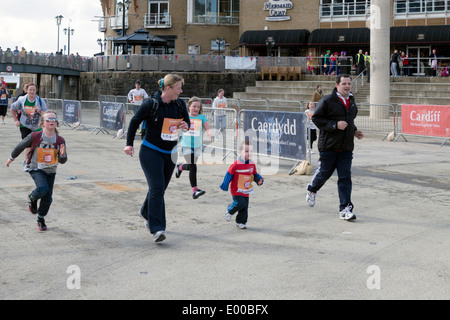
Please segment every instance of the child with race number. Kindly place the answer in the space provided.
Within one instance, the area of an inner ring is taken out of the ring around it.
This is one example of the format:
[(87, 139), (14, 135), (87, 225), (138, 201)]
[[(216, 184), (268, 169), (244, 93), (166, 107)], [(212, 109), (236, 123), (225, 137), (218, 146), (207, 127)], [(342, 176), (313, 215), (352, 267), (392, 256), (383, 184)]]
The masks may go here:
[(237, 212), (236, 221), (237, 228), (246, 229), (246, 225), (248, 218), (249, 195), (254, 192), (253, 191), (252, 181), (256, 182), (260, 186), (263, 184), (264, 180), (257, 172), (255, 163), (251, 160), (253, 148), (249, 141), (247, 139), (239, 145), (239, 157), (229, 168), (220, 187), (222, 190), (227, 191), (230, 184), (233, 201), (228, 207), (225, 216), (226, 221), (231, 221), (233, 214)]
[(52, 111), (47, 111), (42, 114), (41, 121), (42, 131), (33, 132), (23, 139), (13, 150), (10, 157), (7, 161), (5, 166), (9, 167), (12, 161), (20, 155), (24, 150), (29, 148), (26, 158), (26, 162), (29, 166), (29, 173), (37, 186), (28, 196), (29, 211), (33, 214), (37, 214), (37, 223), (40, 231), (44, 231), (48, 229), (45, 223), (45, 218), (52, 202), (52, 197), (53, 189), (58, 163), (64, 164), (67, 160), (66, 146), (64, 138), (59, 135), (56, 128), (59, 124), (56, 112)]
[(187, 170), (189, 171), (189, 178), (193, 194), (193, 199), (197, 199), (206, 192), (197, 188), (197, 161), (201, 154), (202, 150), (202, 145), (203, 129), (205, 130), (209, 138), (211, 138), (210, 128), (206, 116), (202, 114), (202, 106), (200, 98), (196, 97), (192, 97), (188, 102), (187, 106), (190, 120), (190, 130), (184, 133), (181, 140), (182, 152), (187, 164), (178, 163), (176, 170), (176, 178), (180, 177), (182, 171)]

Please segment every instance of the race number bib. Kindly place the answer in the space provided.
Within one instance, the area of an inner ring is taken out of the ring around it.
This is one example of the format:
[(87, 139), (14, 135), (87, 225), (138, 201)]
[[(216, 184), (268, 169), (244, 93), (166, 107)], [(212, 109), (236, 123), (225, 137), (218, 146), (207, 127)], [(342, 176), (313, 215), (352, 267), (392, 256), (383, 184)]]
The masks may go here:
[(239, 176), (238, 185), (238, 189), (237, 191), (244, 194), (252, 194), (253, 192), (253, 184), (252, 186), (253, 179), (253, 175), (241, 175)]
[(161, 133), (161, 136), (162, 140), (171, 141), (176, 141), (178, 138), (178, 129), (182, 120), (183, 119), (177, 119), (165, 118), (164, 121)]
[(226, 108), (226, 103), (218, 103), (217, 107), (218, 105), (218, 108)]
[(43, 169), (57, 166), (58, 162), (58, 149), (38, 148), (37, 150), (37, 163), (38, 169)]
[(191, 119), (191, 126), (188, 132), (185, 133), (186, 136), (196, 137), (200, 137), (201, 133), (202, 125), (202, 120), (200, 119)]
[(33, 118), (35, 114), (36, 109), (37, 108), (33, 106), (31, 107), (25, 106), (24, 109), (27, 115), (31, 118)]

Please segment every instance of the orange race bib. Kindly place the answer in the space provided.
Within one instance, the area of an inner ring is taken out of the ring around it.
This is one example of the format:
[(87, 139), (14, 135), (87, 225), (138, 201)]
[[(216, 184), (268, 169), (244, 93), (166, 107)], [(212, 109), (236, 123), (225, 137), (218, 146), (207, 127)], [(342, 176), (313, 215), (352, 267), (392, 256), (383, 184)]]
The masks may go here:
[(226, 108), (226, 103), (218, 103), (217, 107), (218, 105), (218, 108)]
[(191, 125), (189, 131), (185, 133), (185, 135), (195, 137), (199, 137), (201, 134), (202, 124), (202, 120), (200, 119), (191, 119), (190, 121)]
[(252, 186), (253, 179), (253, 175), (239, 175), (238, 186), (237, 184), (238, 190), (236, 191), (245, 194), (252, 194), (253, 192), (253, 184)]
[(161, 133), (161, 136), (162, 140), (171, 141), (176, 141), (178, 138), (178, 129), (182, 120), (183, 119), (177, 119), (165, 118), (164, 121)]
[(57, 166), (58, 162), (58, 150), (56, 149), (38, 148), (37, 151), (37, 163), (38, 169), (41, 169), (53, 167)]

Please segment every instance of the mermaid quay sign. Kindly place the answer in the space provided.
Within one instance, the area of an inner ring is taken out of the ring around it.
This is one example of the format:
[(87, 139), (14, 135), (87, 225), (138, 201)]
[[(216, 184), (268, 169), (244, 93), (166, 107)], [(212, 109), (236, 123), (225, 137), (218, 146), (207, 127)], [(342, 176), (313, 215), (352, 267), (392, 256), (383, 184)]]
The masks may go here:
[(268, 21), (284, 21), (289, 20), (292, 18), (288, 15), (287, 14), (287, 10), (289, 10), (293, 8), (293, 4), (291, 1), (285, 0), (271, 0), (269, 1), (264, 3), (264, 10), (269, 11), (269, 16), (265, 18)]

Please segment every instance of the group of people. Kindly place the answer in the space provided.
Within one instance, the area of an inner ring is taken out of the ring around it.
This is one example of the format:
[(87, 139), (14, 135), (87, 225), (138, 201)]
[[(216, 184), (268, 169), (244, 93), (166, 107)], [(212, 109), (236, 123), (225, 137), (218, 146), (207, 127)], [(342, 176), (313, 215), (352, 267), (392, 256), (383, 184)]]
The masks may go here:
[[(164, 195), (174, 171), (176, 178), (180, 177), (183, 171), (189, 171), (189, 178), (192, 189), (193, 199), (196, 199), (205, 193), (197, 187), (197, 167), (196, 163), (202, 151), (202, 145), (203, 129), (210, 136), (210, 128), (206, 118), (202, 113), (202, 107), (201, 100), (197, 97), (192, 97), (187, 104), (179, 98), (184, 82), (183, 78), (175, 74), (169, 74), (158, 81), (159, 90), (148, 99), (141, 103), (130, 122), (124, 151), (127, 155), (134, 156), (134, 141), (137, 129), (144, 121), (146, 125), (145, 134), (139, 152), (139, 160), (148, 184), (148, 192), (139, 212), (156, 243), (166, 239), (166, 220)], [(247, 140), (239, 148), (239, 157), (228, 170), (220, 187), (223, 190), (227, 190), (230, 185), (233, 201), (228, 207), (225, 217), (227, 221), (231, 220), (232, 215), (236, 213), (236, 224), (240, 228), (245, 230), (248, 216), (248, 197), (253, 189), (252, 184), (253, 180), (260, 186), (264, 181), (257, 173), (255, 165), (251, 160), (252, 152), (252, 147)], [(177, 163), (177, 148), (180, 129), (182, 133), (181, 145), (186, 164)]]
[[(197, 166), (195, 164), (201, 153), (203, 130), (209, 131), (207, 120), (202, 114), (202, 105), (199, 98), (193, 97), (187, 102), (187, 108), (179, 96), (182, 92), (183, 78), (173, 74), (169, 74), (158, 82), (160, 90), (140, 105), (130, 123), (124, 152), (131, 156), (135, 155), (133, 144), (136, 130), (143, 121), (147, 121), (147, 130), (139, 152), (140, 163), (146, 177), (149, 189), (139, 213), (156, 242), (165, 240), (166, 223), (164, 194), (175, 170), (175, 177), (179, 178), (183, 172), (188, 169), (194, 200), (206, 192), (197, 189), (196, 180)], [(354, 144), (354, 138), (363, 139), (363, 133), (356, 128), (354, 121), (357, 114), (357, 108), (351, 89), (351, 77), (347, 75), (339, 75), (336, 79), (336, 87), (330, 95), (323, 96), (320, 86), (320, 98), (316, 107), (313, 101), (308, 107), (312, 121), (320, 133), (318, 147), (320, 154), (318, 168), (307, 187), (306, 201), (309, 206), (315, 206), (317, 193), (336, 170), (338, 174), (339, 208), (339, 219), (350, 221), (355, 219), (354, 206), (351, 200), (352, 185), (351, 172)], [(257, 172), (256, 166), (252, 159), (253, 145), (246, 139), (239, 145), (238, 158), (229, 168), (220, 187), (224, 192), (230, 189), (233, 201), (226, 209), (225, 220), (230, 222), (235, 213), (237, 228), (245, 229), (248, 218), (249, 195), (253, 192), (252, 182), (262, 186), (264, 180)], [(177, 163), (174, 159), (177, 153), (178, 129), (183, 131), (181, 143), (185, 164)], [(168, 127), (173, 127), (169, 135)]]
[(391, 54), (390, 66), (391, 76), (395, 77), (400, 76), (410, 76), (410, 64), (409, 57), (402, 50), (401, 54), (397, 49)]
[[(353, 67), (354, 67), (358, 75), (366, 70), (367, 73), (370, 69), (370, 56), (368, 52), (363, 53), (363, 50), (359, 50), (358, 55), (357, 53), (352, 62), (352, 57), (348, 56), (347, 51), (336, 52), (332, 53), (331, 50), (327, 50), (324, 54), (320, 54), (319, 61), (314, 64), (314, 59), (311, 52), (309, 54), (307, 58), (307, 70), (313, 74), (328, 75), (335, 75), (346, 74), (350, 75)], [(318, 67), (316, 72), (315, 68)]]
[[(135, 101), (141, 102), (129, 124), (124, 153), (132, 157), (135, 153), (134, 144), (136, 132), (141, 123), (146, 122), (146, 128), (139, 152), (140, 164), (148, 184), (148, 191), (139, 212), (156, 243), (166, 239), (166, 216), (164, 195), (173, 174), (179, 179), (183, 171), (188, 171), (194, 200), (205, 193), (197, 188), (196, 177), (197, 171), (196, 162), (201, 152), (203, 129), (209, 135), (210, 129), (206, 118), (202, 113), (202, 106), (200, 98), (192, 97), (187, 104), (180, 98), (184, 79), (176, 74), (168, 74), (158, 81), (159, 89), (147, 100), (133, 98), (140, 94), (139, 89), (130, 97)], [(351, 197), (352, 186), (350, 169), (353, 157), (354, 137), (360, 139), (364, 136), (355, 126), (354, 119), (357, 114), (357, 108), (351, 91), (351, 79), (349, 75), (338, 75), (336, 81), (336, 86), (332, 93), (321, 98), (311, 114), (312, 121), (320, 132), (318, 147), (320, 154), (318, 168), (307, 187), (306, 201), (311, 208), (316, 202), (316, 194), (336, 169), (338, 174), (339, 206), (339, 218), (350, 221), (356, 218)], [(56, 112), (47, 110), (46, 104), (36, 93), (37, 88), (33, 82), (27, 86), (27, 93), (16, 101), (11, 108), (12, 116), (22, 135), (22, 139), (12, 151), (6, 163), (8, 167), (26, 149), (25, 165), (24, 170), (28, 171), (37, 186), (28, 196), (29, 211), (37, 215), (38, 230), (46, 231), (45, 218), (52, 202), (52, 195), (57, 166), (67, 161), (66, 141), (58, 134), (57, 127), (59, 123)], [(224, 216), (226, 221), (231, 221), (234, 214), (237, 227), (245, 230), (248, 219), (249, 196), (253, 191), (253, 183), (261, 186), (265, 180), (258, 173), (252, 158), (253, 146), (247, 138), (239, 146), (237, 159), (228, 169), (219, 188), (231, 192), (232, 201), (228, 206)], [(186, 164), (176, 162), (179, 130), (182, 135), (181, 145)]]

